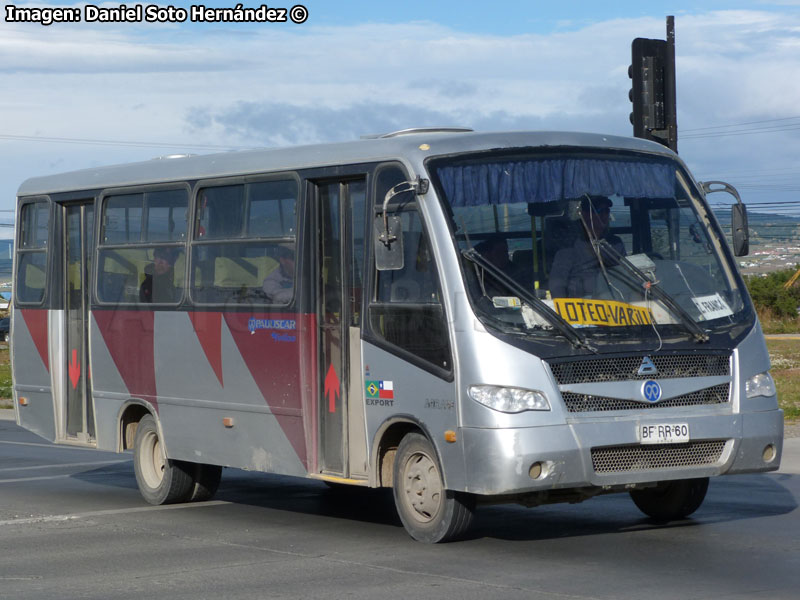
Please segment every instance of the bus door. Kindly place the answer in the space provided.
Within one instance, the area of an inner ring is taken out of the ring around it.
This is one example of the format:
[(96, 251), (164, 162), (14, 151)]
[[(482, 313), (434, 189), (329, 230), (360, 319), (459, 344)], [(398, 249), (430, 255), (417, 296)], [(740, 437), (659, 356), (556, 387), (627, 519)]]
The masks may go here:
[(63, 262), (64, 302), (66, 327), (65, 348), (62, 393), (60, 402), (64, 439), (85, 443), (93, 443), (95, 438), (95, 426), (90, 379), (88, 337), (88, 314), (94, 216), (94, 203), (82, 202), (65, 205)]
[(361, 366), (362, 286), (364, 271), (364, 250), (366, 185), (364, 178), (321, 182), (316, 183), (316, 279), (320, 287), (317, 299), (319, 354), (318, 464), (323, 474), (362, 479), (367, 477), (367, 448), (364, 409), (363, 370)]

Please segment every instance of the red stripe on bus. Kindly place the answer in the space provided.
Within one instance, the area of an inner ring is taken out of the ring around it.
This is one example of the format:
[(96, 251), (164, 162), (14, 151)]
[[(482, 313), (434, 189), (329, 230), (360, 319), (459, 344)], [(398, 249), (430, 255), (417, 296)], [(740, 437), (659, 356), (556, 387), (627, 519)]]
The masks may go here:
[(131, 396), (151, 401), (157, 411), (156, 386), (154, 356), (154, 311), (134, 311), (116, 310), (114, 311), (94, 311), (93, 315), (111, 356)]
[(303, 356), (303, 348), (310, 348), (300, 341), (301, 331), (308, 330), (306, 323), (314, 317), (309, 315), (262, 313), (228, 313), (222, 314), (246, 365), (267, 404), (276, 410), (274, 414), (284, 433), (302, 462), (308, 469), (305, 432), (303, 417), (281, 414), (280, 409), (285, 408), (303, 410), (303, 383), (301, 376), (301, 364), (307, 363), (307, 357)]
[(46, 370), (49, 372), (48, 333), (48, 311), (45, 309), (19, 309), (19, 313), (21, 314), (37, 350), (44, 364)]
[(223, 380), (221, 343), (222, 315), (218, 312), (190, 312), (189, 316), (201, 346), (219, 382), (221, 387), (224, 387)]

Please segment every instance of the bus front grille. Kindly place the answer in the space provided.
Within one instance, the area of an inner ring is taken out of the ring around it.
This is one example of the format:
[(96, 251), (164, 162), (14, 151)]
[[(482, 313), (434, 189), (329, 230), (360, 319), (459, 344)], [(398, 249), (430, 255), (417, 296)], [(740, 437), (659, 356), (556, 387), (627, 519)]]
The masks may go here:
[(644, 471), (696, 466), (713, 465), (720, 461), (726, 442), (725, 440), (710, 440), (668, 445), (630, 445), (592, 448), (591, 452), (594, 471), (598, 473), (611, 473)]
[(676, 354), (652, 355), (648, 357), (657, 371), (657, 375), (642, 369), (644, 355), (638, 354), (631, 356), (596, 358), (579, 360), (549, 361), (548, 363), (556, 380), (559, 385), (582, 383), (695, 377), (730, 376), (730, 354), (692, 354), (688, 355)]
[(729, 400), (729, 392), (730, 384), (725, 383), (715, 386), (655, 403), (646, 403), (606, 397), (581, 394), (570, 392), (562, 392), (562, 397), (569, 413), (597, 412), (626, 410), (636, 410), (726, 404)]

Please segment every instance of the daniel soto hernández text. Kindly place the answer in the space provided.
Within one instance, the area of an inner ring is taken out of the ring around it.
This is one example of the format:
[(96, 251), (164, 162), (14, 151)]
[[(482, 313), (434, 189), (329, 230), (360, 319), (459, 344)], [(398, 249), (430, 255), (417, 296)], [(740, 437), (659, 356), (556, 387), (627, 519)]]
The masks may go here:
[(20, 7), (10, 4), (5, 6), (5, 21), (9, 23), (36, 23), (46, 26), (58, 23), (101, 23), (105, 22), (114, 23), (144, 23), (216, 22), (236, 22), (281, 23), (289, 21), (300, 24), (308, 19), (308, 9), (302, 5), (295, 5), (288, 9), (273, 7), (263, 4), (257, 7), (245, 7), (241, 4), (227, 8), (214, 8), (199, 4), (184, 8), (151, 4), (147, 5), (139, 4), (129, 6), (122, 4), (114, 7), (100, 6), (89, 4), (82, 7)]

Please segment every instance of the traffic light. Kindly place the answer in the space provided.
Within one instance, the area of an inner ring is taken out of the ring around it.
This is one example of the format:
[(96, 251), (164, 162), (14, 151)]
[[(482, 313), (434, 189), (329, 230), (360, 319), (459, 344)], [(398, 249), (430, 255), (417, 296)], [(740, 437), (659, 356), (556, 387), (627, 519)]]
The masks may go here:
[(634, 39), (632, 43), (632, 60), (628, 72), (633, 84), (629, 96), (633, 109), (630, 115), (634, 136), (659, 142), (677, 152), (677, 125), (675, 95), (674, 28), (673, 22), (668, 17), (667, 41), (641, 38)]
[(634, 137), (653, 139), (651, 134), (652, 130), (661, 130), (666, 129), (665, 120), (664, 66), (666, 57), (666, 41), (637, 38), (632, 42), (632, 63), (629, 69), (629, 76), (632, 80), (632, 88), (629, 93), (629, 98), (634, 106), (631, 115), (631, 122), (634, 127)]

